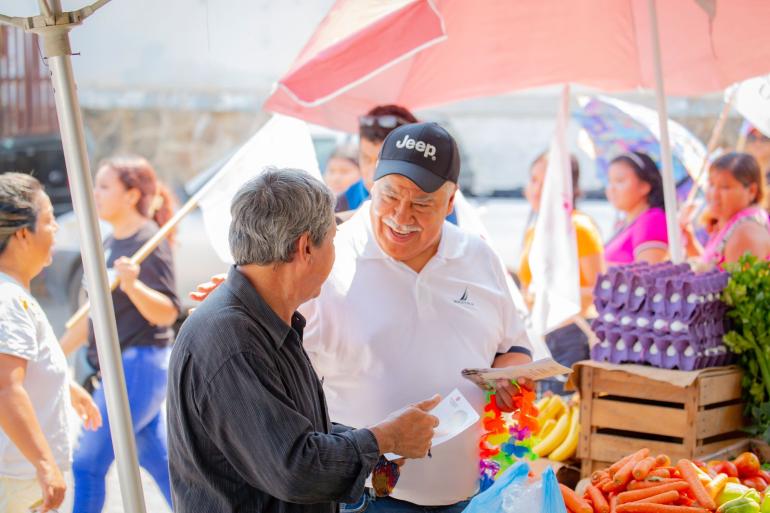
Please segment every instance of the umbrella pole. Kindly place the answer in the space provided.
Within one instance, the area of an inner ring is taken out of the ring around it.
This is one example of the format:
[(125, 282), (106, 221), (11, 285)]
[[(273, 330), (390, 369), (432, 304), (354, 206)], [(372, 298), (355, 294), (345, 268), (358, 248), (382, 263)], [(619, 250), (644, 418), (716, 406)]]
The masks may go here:
[(51, 0), (52, 17), (43, 16), (43, 26), (32, 30), (41, 36), (51, 73), (67, 171), (73, 200), (73, 206), (79, 222), (82, 258), (90, 296), (93, 300), (93, 321), (103, 378), (110, 428), (119, 478), (124, 511), (132, 513), (146, 513), (139, 471), (136, 449), (111, 296), (93, 195), (93, 188), (85, 142), (83, 126), (70, 55), (69, 30), (81, 20), (73, 22), (62, 12), (60, 0)]
[(722, 133), (727, 119), (735, 99), (737, 88), (731, 92), (728, 100), (724, 104), (723, 109), (712, 131), (701, 167), (697, 176), (693, 181), (693, 186), (689, 193), (684, 205), (689, 205), (693, 203), (698, 191), (702, 187), (701, 183), (709, 162), (711, 156), (716, 149), (717, 144)]
[(673, 263), (681, 263), (684, 257), (680, 237), (680, 233), (677, 216), (677, 209), (676, 190), (673, 172), (673, 164), (668, 127), (668, 119), (663, 77), (657, 15), (655, 0), (648, 0), (648, 4), (653, 48), (655, 78), (656, 88), (655, 88), (660, 129), (660, 139), (662, 167), (662, 177), (669, 250)]

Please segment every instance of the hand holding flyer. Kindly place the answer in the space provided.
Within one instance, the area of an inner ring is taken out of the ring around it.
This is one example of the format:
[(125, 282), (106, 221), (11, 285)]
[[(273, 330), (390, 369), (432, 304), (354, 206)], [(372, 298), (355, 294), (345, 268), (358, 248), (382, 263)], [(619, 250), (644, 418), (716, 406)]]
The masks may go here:
[[(455, 389), (446, 396), (430, 413), (439, 419), (439, 424), (436, 428), (434, 437), (432, 441), (432, 447), (435, 447), (453, 438), (472, 426), (480, 419), (479, 415), (459, 390)], [(384, 454), (388, 460), (392, 460), (400, 458), (400, 456), (392, 453)]]
[(494, 382), (499, 379), (514, 380), (521, 378), (526, 378), (535, 381), (557, 376), (572, 373), (571, 369), (562, 365), (550, 358), (544, 358), (528, 364), (501, 368), (477, 369), (465, 369), (461, 372), (463, 376), (476, 384), (484, 390), (494, 390)]

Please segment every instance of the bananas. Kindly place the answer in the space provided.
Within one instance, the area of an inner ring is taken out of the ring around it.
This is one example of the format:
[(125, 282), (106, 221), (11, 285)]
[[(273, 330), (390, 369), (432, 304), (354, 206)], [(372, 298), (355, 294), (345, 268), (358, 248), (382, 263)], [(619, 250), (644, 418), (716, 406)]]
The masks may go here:
[(538, 436), (542, 439), (546, 437), (553, 429), (556, 426), (557, 420), (552, 418), (547, 420), (543, 426), (541, 426), (539, 433), (538, 431)]
[(537, 418), (539, 425), (543, 426), (549, 419), (556, 418), (566, 411), (566, 406), (561, 396), (557, 395), (553, 395), (547, 398), (548, 400), (542, 408), (538, 408), (540, 412)]
[(549, 459), (560, 462), (572, 457), (575, 453), (577, 448), (580, 430), (579, 417), (579, 408), (576, 406), (571, 406), (569, 415), (570, 419), (569, 423), (569, 427), (567, 435), (560, 445), (552, 452), (548, 456)]
[(552, 396), (545, 396), (535, 402), (535, 407), (537, 408), (540, 413), (543, 409), (550, 400), (551, 400)]
[(562, 415), (557, 422), (556, 425), (547, 436), (542, 439), (532, 450), (540, 457), (545, 457), (558, 447), (567, 436), (569, 425), (569, 415)]
[(546, 457), (555, 461), (564, 461), (575, 455), (580, 432), (579, 413), (579, 406), (575, 404), (568, 406), (560, 396), (555, 395), (548, 398), (543, 404), (538, 420), (541, 427), (538, 436), (540, 440), (532, 450), (540, 457)]

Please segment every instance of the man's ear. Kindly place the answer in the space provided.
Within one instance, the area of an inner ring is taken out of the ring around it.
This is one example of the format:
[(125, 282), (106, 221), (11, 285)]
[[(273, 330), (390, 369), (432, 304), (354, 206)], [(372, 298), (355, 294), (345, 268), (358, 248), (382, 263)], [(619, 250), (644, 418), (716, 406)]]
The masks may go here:
[(309, 232), (304, 232), (297, 240), (295, 257), (298, 262), (309, 262), (312, 258), (314, 249), (311, 242)]
[(452, 212), (454, 208), (454, 206), (456, 194), (459, 189), (455, 186), (450, 195), (450, 196), (447, 209), (446, 216), (449, 216)]
[(15, 232), (13, 235), (19, 242), (26, 242), (30, 234), (30, 230), (29, 227), (23, 227)]

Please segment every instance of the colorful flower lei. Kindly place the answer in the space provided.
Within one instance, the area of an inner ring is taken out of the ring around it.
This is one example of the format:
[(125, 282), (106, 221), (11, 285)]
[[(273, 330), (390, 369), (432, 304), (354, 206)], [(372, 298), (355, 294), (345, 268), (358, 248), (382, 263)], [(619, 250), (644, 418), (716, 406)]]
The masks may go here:
[(484, 491), (492, 485), (496, 477), (519, 460), (526, 458), (530, 460), (537, 460), (537, 455), (532, 451), (533, 443), (532, 435), (540, 430), (537, 419), (538, 411), (535, 405), (535, 391), (517, 385), (518, 391), (514, 398), (515, 411), (511, 414), (505, 414), (498, 408), (495, 391), (487, 391), (487, 401), (482, 418), (482, 424), (484, 432), (479, 442), (480, 456), (480, 490)]

